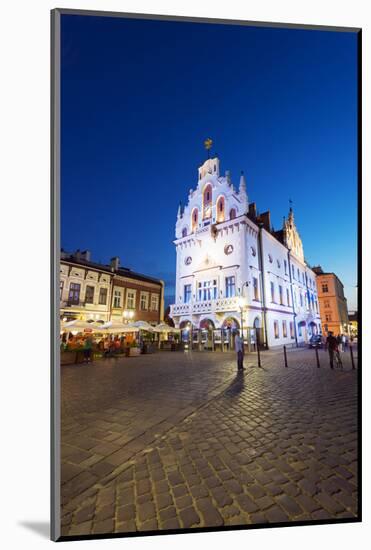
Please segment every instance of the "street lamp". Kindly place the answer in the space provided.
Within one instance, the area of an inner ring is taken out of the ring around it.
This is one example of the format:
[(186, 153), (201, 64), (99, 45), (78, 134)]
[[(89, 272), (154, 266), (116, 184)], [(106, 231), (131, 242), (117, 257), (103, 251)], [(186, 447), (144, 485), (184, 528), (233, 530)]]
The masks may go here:
[(128, 323), (134, 316), (134, 312), (129, 310), (124, 310), (123, 315), (124, 318), (126, 323)]
[(238, 305), (240, 310), (241, 316), (241, 324), (242, 342), (243, 340), (243, 313), (245, 304), (245, 300), (241, 295), (238, 299)]

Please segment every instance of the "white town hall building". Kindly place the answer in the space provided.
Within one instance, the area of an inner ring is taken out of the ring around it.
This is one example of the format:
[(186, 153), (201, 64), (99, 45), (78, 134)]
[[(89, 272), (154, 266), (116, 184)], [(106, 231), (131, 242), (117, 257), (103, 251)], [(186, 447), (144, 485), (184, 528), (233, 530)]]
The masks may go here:
[(176, 225), (176, 277), (175, 304), (171, 305), (170, 314), (176, 327), (183, 329), (183, 339), (188, 332), (194, 344), (213, 349), (232, 345), (231, 338), (236, 328), (241, 329), (248, 344), (255, 344), (258, 337), (261, 344), (268, 347), (305, 344), (312, 334), (321, 333), (321, 328), (316, 283), (316, 275), (305, 262), (302, 242), (296, 227), (292, 208), (284, 221), (282, 231), (272, 231), (269, 211), (259, 215), (254, 202), (249, 205), (245, 178), (242, 172), (238, 191), (232, 183), (228, 173), (221, 177), (219, 169), (219, 158), (208, 158), (198, 169), (198, 180), (196, 189), (189, 192), (188, 203), (185, 207), (179, 206)]

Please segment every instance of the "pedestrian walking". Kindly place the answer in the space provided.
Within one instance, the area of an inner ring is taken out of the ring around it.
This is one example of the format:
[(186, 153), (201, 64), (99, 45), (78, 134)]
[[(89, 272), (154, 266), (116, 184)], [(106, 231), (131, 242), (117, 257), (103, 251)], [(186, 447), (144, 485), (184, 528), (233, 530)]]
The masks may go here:
[(326, 343), (329, 354), (329, 356), (330, 366), (332, 370), (334, 368), (333, 364), (334, 358), (334, 354), (338, 349), (338, 341), (336, 337), (334, 337), (333, 333), (329, 331), (329, 334), (326, 340)]
[(92, 344), (92, 340), (90, 336), (88, 336), (85, 340), (83, 348), (84, 352), (84, 363), (89, 363), (91, 362)]
[(237, 367), (238, 371), (240, 371), (244, 370), (243, 362), (244, 356), (244, 348), (243, 337), (242, 339), (238, 330), (237, 330), (235, 338), (235, 348), (237, 355)]

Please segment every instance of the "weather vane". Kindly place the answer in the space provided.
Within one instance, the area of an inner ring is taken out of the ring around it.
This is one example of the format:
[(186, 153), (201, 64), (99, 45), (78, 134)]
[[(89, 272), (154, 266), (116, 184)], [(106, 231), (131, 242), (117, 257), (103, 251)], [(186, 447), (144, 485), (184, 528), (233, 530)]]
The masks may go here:
[(205, 149), (208, 151), (208, 158), (210, 158), (210, 150), (212, 146), (213, 142), (211, 138), (207, 138), (204, 142)]

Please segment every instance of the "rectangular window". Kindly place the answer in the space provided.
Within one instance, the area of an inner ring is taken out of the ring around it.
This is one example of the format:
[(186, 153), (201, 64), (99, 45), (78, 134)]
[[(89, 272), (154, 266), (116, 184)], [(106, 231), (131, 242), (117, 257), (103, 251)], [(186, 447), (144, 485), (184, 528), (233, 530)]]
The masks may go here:
[(283, 289), (281, 285), (279, 285), (279, 295), (280, 305), (283, 305)]
[(286, 289), (287, 307), (288, 306), (290, 306), (290, 294), (289, 289)]
[(216, 299), (217, 297), (217, 281), (216, 279), (212, 281), (212, 285), (211, 292), (212, 299)]
[(284, 267), (285, 275), (287, 275), (287, 262), (288, 261), (284, 260)]
[(254, 300), (259, 300), (258, 280), (256, 277), (253, 277), (253, 288)]
[(226, 297), (234, 297), (236, 293), (235, 284), (235, 276), (229, 276), (231, 277), (226, 277), (225, 281), (226, 287)]
[(94, 290), (95, 290), (93, 286), (87, 286), (86, 289), (85, 299), (85, 303), (92, 304), (93, 304), (94, 300)]
[(325, 308), (329, 308), (330, 306), (330, 301), (328, 300), (324, 300), (324, 306)]
[(294, 326), (293, 322), (290, 322), (290, 335), (291, 339), (294, 339)]
[(99, 295), (99, 304), (102, 305), (106, 305), (107, 303), (107, 295), (108, 291), (107, 288), (100, 288)]
[(146, 311), (148, 310), (149, 300), (149, 293), (147, 292), (141, 292), (140, 295), (140, 308), (142, 311)]
[(300, 293), (300, 304), (302, 308), (303, 306), (303, 297), (301, 291)]
[(331, 322), (332, 320), (331, 314), (325, 314), (325, 319), (327, 322)]
[(60, 281), (60, 299), (62, 299), (63, 289), (64, 285), (64, 281)]
[(191, 294), (192, 290), (191, 288), (191, 284), (186, 284), (188, 285), (184, 285), (184, 303), (189, 303), (191, 300)]
[(274, 335), (277, 340), (279, 337), (279, 325), (278, 321), (274, 321)]
[(300, 323), (298, 326), (298, 336), (301, 337), (302, 335), (302, 327)]
[(323, 283), (322, 286), (322, 292), (324, 293), (328, 293), (328, 283)]
[[(151, 311), (158, 311), (159, 307), (159, 295), (157, 294), (152, 293), (151, 296)], [(189, 286), (191, 286), (190, 284)]]
[(271, 302), (275, 302), (275, 293), (274, 282), (271, 281), (270, 285), (271, 291)]
[(285, 339), (287, 336), (287, 323), (284, 319), (282, 322), (283, 336)]
[(299, 283), (300, 281), (300, 272), (298, 267), (297, 269), (297, 277)]
[(294, 280), (295, 278), (295, 269), (293, 265), (292, 267), (292, 274)]
[(215, 299), (217, 298), (217, 280), (215, 279), (210, 281), (205, 281), (198, 283), (198, 300), (201, 301), (205, 301)]
[(120, 308), (121, 306), (121, 291), (117, 290), (115, 290), (114, 293), (114, 298), (113, 307), (116, 308)]
[(80, 294), (81, 285), (78, 283), (70, 283), (69, 294), (68, 299), (69, 303), (74, 304), (79, 304)]
[(126, 308), (129, 309), (135, 309), (135, 304), (136, 292), (133, 290), (128, 289), (126, 295)]

